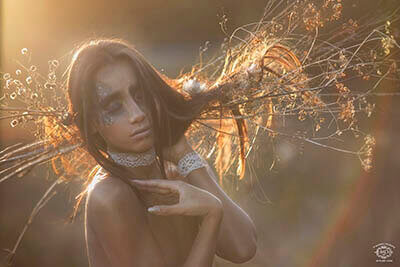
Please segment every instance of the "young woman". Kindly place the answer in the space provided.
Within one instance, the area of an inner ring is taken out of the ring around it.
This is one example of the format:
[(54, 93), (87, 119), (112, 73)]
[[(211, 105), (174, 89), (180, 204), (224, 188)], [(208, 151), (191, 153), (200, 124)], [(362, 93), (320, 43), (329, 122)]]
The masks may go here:
[(255, 255), (257, 237), (255, 227), (248, 215), (227, 196), (217, 183), (215, 175), (211, 169), (190, 146), (184, 134), (196, 116), (212, 101), (219, 97), (215, 92), (206, 92), (188, 99), (171, 87), (149, 63), (130, 45), (119, 39), (100, 39), (90, 41), (80, 47), (74, 56), (68, 75), (68, 87), (70, 111), (89, 152), (101, 166), (95, 176), (87, 196), (85, 224), (88, 258), (91, 267), (114, 266), (122, 267), (163, 266), (212, 266), (215, 254), (233, 263), (244, 263)]

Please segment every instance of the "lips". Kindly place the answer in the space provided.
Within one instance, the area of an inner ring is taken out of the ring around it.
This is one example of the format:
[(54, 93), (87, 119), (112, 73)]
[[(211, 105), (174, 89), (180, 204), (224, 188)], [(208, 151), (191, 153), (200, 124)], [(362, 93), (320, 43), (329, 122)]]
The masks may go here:
[(140, 133), (145, 132), (151, 128), (147, 127), (145, 128), (144, 128), (137, 130), (130, 134), (130, 137), (132, 137)]

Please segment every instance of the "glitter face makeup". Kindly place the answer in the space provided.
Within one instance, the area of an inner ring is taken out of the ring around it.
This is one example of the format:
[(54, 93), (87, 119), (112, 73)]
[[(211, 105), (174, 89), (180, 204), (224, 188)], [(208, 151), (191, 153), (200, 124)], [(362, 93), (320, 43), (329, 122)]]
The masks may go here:
[[(154, 146), (154, 137), (152, 129), (152, 123), (151, 112), (147, 106), (147, 95), (144, 87), (142, 86), (141, 81), (136, 74), (129, 61), (119, 61), (111, 64), (107, 64), (96, 72), (93, 77), (94, 78), (93, 85), (94, 103), (93, 117), (96, 121), (94, 126), (104, 140), (108, 147), (114, 147), (116, 151), (124, 151), (128, 153), (130, 159), (134, 153), (141, 153), (148, 150)], [(119, 155), (119, 158), (126, 159), (126, 155)], [(137, 158), (135, 154), (134, 159), (128, 161), (132, 162)]]
[[(123, 101), (120, 97), (108, 92), (111, 91), (101, 84), (96, 85), (96, 90), (99, 102), (99, 117), (100, 121), (106, 126), (110, 126), (114, 124), (114, 123), (128, 112), (122, 102)], [(139, 105), (142, 110), (146, 110), (145, 109), (143, 98), (143, 93), (141, 89), (134, 89), (130, 88), (130, 93), (133, 100)]]
[[(98, 99), (99, 99), (100, 107), (99, 117), (101, 122), (106, 126), (110, 126), (115, 123), (116, 119), (117, 119), (115, 115), (112, 111), (108, 110), (107, 109), (107, 105), (105, 108), (102, 104), (107, 96), (108, 96), (107, 89), (102, 85), (100, 84), (96, 86)], [(111, 103), (110, 104), (110, 105), (114, 105), (115, 108), (116, 104)]]

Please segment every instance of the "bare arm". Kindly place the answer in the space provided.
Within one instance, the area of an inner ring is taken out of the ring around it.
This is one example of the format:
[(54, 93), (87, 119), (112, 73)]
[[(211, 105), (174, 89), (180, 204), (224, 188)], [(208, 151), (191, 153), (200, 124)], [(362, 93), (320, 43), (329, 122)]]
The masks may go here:
[[(89, 196), (88, 205), (88, 221), (91, 225), (107, 254), (109, 260), (112, 266), (124, 267), (159, 266), (166, 266), (166, 263), (150, 229), (145, 214), (147, 212), (134, 192), (126, 185), (117, 179), (110, 179), (99, 184), (98, 184)], [(216, 205), (205, 214), (204, 214), (202, 223), (192, 248), (183, 266), (211, 266), (214, 258), (216, 245), (216, 239), (222, 218), (222, 204)], [(218, 203), (218, 199), (214, 197), (215, 202), (208, 202), (214, 204)], [(192, 211), (191, 206), (187, 204), (186, 209)], [(193, 200), (199, 200), (200, 198), (193, 197)], [(200, 194), (210, 194), (204, 191)], [(188, 199), (194, 195), (188, 194)], [(159, 215), (169, 215), (165, 213)], [(168, 212), (172, 212), (171, 208)]]
[[(186, 181), (192, 185), (205, 190), (216, 196), (222, 202), (224, 214), (221, 224), (221, 228), (219, 232), (217, 243), (217, 255), (223, 258), (236, 263), (242, 263), (248, 261), (255, 255), (257, 247), (257, 237), (255, 225), (249, 216), (235, 203), (231, 199), (222, 189), (219, 185), (216, 176), (208, 164), (206, 168), (200, 168), (193, 171), (187, 176)], [(187, 153), (193, 151), (192, 147), (190, 145), (186, 140), (186, 138), (182, 138), (176, 146), (176, 153), (168, 159), (176, 165), (181, 157)]]
[(222, 220), (217, 242), (217, 250), (216, 252), (218, 256), (236, 263), (242, 263), (248, 261), (255, 255), (257, 247), (257, 236), (255, 226), (253, 222), (246, 212), (235, 203), (229, 197), (222, 189), (217, 182), (217, 180), (210, 166), (205, 167), (207, 168), (200, 168), (191, 172), (187, 177), (190, 184), (208, 191), (220, 199), (223, 205), (224, 215)]
[(221, 209), (214, 213), (210, 213), (204, 217), (203, 217), (200, 228), (191, 250), (187, 258), (183, 267), (202, 266), (213, 266), (213, 262), (216, 251), (217, 239), (218, 234), (220, 227), (220, 225), (223, 215), (221, 206)]

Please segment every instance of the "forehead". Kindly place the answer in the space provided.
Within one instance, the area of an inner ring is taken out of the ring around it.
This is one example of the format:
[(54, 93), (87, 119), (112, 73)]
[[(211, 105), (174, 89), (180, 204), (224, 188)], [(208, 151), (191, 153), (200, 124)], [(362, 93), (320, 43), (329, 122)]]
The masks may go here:
[(130, 62), (126, 60), (120, 60), (114, 63), (107, 64), (99, 68), (97, 72), (94, 75), (94, 83), (96, 90), (99, 95), (102, 95), (116, 91), (127, 89), (131, 86), (136, 86), (138, 82), (136, 74)]

